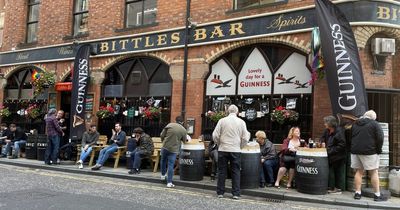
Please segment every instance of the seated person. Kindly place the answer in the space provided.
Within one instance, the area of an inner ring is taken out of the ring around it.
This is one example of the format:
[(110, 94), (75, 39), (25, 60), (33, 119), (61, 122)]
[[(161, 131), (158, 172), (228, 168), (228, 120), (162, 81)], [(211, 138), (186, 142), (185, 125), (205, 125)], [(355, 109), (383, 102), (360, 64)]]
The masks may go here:
[(217, 173), (218, 155), (218, 145), (212, 140), (211, 140), (208, 147), (209, 155), (209, 156), (212, 161), (211, 174), (211, 180), (215, 180), (216, 175), (217, 177)]
[(11, 149), (12, 143), (14, 146), (14, 151), (12, 155), (13, 156), (8, 157), (11, 159), (15, 159), (19, 157), (19, 152), (21, 147), (25, 146), (27, 137), (25, 133), (21, 128), (17, 128), (16, 124), (12, 123), (11, 125), (10, 123), (10, 131), (5, 141), (6, 143), (6, 148), (4, 152), (3, 152), (1, 156), (4, 157), (11, 153)]
[(83, 133), (81, 145), (81, 151), (80, 158), (77, 162), (78, 166), (79, 164), (79, 169), (83, 169), (83, 163), (88, 156), (89, 156), (92, 151), (92, 146), (95, 145), (99, 138), (99, 134), (100, 135), (97, 131), (97, 129), (96, 125), (91, 125), (88, 131), (86, 131)]
[(132, 169), (127, 173), (132, 174), (139, 174), (140, 172), (141, 160), (145, 157), (149, 157), (153, 154), (154, 150), (154, 145), (152, 140), (150, 136), (144, 132), (142, 128), (138, 127), (134, 129), (132, 137), (133, 137), (136, 142), (136, 148), (132, 153), (131, 151)]
[(118, 150), (118, 146), (124, 146), (125, 144), (126, 133), (122, 130), (121, 124), (118, 122), (116, 123), (115, 124), (115, 129), (116, 130), (112, 129), (112, 136), (109, 142), (111, 144), (101, 150), (97, 161), (95, 166), (92, 167), (91, 170), (99, 170), (104, 164), (107, 160), (110, 154), (112, 154)]
[(287, 189), (291, 188), (291, 184), (293, 180), (295, 172), (295, 155), (297, 151), (298, 147), (300, 147), (301, 143), (300, 142), (300, 129), (297, 127), (292, 127), (289, 131), (288, 137), (284, 140), (282, 144), (281, 148), (280, 164), (279, 162), (280, 167), (278, 172), (277, 179), (275, 183), (275, 188), (280, 188), (280, 181), (286, 172), (288, 169), (289, 171), (289, 177), (287, 185)]
[[(272, 187), (275, 181), (274, 178), (275, 173), (278, 166), (278, 160), (276, 154), (275, 148), (272, 142), (267, 139), (264, 131), (257, 131), (255, 135), (257, 140), (257, 142), (260, 146), (261, 163), (260, 174), (260, 188), (264, 188), (266, 183), (267, 183), (267, 187)], [(266, 174), (267, 176), (264, 175)]]
[[(1, 145), (7, 145), (5, 141), (10, 134), (11, 133), (6, 123), (1, 123), (0, 126), (0, 141)], [(3, 146), (2, 148), (4, 151), (5, 153), (6, 148), (7, 147)], [(6, 154), (5, 156), (1, 155), (0, 157), (6, 157)]]

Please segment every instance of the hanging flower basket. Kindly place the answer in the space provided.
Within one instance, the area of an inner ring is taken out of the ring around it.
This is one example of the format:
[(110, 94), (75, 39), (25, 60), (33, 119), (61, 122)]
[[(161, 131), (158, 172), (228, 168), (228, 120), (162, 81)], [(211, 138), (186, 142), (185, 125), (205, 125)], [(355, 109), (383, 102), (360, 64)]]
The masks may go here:
[(293, 110), (288, 110), (281, 106), (279, 106), (275, 108), (271, 114), (271, 121), (273, 122), (277, 122), (282, 125), (283, 124), (287, 121), (297, 121), (299, 117), (299, 113)]
[(26, 110), (27, 116), (32, 119), (36, 119), (37, 118), (42, 114), (41, 111), (40, 107), (38, 105), (34, 104), (32, 105), (30, 105)]
[(206, 113), (206, 117), (208, 117), (211, 121), (216, 122), (217, 122), (222, 118), (226, 117), (227, 116), (225, 112), (223, 111), (213, 112), (215, 111), (209, 111)]
[(99, 110), (96, 112), (96, 116), (101, 119), (104, 119), (109, 118), (114, 116), (114, 111), (115, 111), (113, 107), (109, 106), (100, 106)]
[(0, 116), (1, 118), (5, 118), (11, 115), (11, 112), (10, 112), (8, 107), (4, 107), (3, 105), (0, 105)]
[(52, 73), (44, 71), (39, 72), (35, 70), (32, 73), (32, 82), (31, 80), (32, 87), (34, 91), (33, 93), (34, 97), (35, 97), (43, 93), (45, 89), (51, 87), (49, 86), (54, 86), (55, 82), (55, 75)]
[(158, 107), (148, 106), (150, 107), (145, 108), (143, 112), (143, 115), (142, 116), (146, 119), (152, 120), (156, 120), (160, 118), (161, 114), (161, 112), (162, 108), (160, 107), (156, 108)]

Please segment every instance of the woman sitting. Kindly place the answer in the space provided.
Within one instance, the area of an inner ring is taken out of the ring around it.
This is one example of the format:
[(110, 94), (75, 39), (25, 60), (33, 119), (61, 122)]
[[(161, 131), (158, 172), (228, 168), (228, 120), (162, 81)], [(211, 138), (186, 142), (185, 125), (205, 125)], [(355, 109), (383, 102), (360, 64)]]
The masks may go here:
[(291, 188), (291, 184), (293, 180), (295, 171), (295, 158), (296, 152), (298, 148), (301, 145), (300, 140), (300, 129), (297, 127), (292, 127), (289, 132), (288, 136), (283, 142), (281, 148), (280, 162), (280, 166), (275, 184), (275, 188), (280, 188), (280, 181), (288, 169), (289, 171), (289, 177), (287, 185), (287, 189)]

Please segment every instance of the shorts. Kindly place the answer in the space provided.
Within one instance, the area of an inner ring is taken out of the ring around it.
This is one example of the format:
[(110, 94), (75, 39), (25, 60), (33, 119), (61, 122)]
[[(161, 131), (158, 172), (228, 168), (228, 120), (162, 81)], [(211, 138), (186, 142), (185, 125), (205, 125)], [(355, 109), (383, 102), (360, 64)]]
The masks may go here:
[(355, 169), (370, 170), (374, 170), (379, 168), (380, 160), (379, 156), (378, 154), (370, 155), (363, 155), (351, 154), (351, 168)]

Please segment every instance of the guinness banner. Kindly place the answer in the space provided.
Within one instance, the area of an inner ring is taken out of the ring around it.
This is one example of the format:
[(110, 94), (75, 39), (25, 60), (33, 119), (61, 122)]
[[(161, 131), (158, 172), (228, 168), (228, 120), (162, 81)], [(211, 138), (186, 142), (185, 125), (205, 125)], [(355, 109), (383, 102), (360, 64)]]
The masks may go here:
[(317, 20), (320, 31), (321, 45), (324, 58), (324, 68), (326, 73), (333, 114), (350, 114), (355, 116), (359, 116), (364, 114), (368, 107), (367, 100), (362, 71), (359, 55), (355, 39), (351, 27), (344, 14), (333, 4), (328, 0), (316, 0), (316, 8)]
[(74, 62), (72, 85), (71, 109), (70, 112), (70, 140), (82, 139), (82, 133), (86, 130), (85, 121), (85, 115), (86, 101), (87, 91), (89, 87), (90, 76), (89, 67), (89, 59), (91, 48), (91, 44), (84, 44), (78, 46), (76, 56)]

